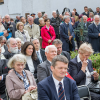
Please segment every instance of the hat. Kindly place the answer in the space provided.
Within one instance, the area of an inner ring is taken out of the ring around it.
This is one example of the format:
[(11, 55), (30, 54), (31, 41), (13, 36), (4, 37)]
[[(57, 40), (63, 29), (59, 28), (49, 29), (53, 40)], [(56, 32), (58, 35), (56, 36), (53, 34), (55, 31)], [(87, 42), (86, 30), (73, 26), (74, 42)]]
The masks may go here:
[(37, 15), (34, 13), (32, 13), (31, 16), (33, 15)]

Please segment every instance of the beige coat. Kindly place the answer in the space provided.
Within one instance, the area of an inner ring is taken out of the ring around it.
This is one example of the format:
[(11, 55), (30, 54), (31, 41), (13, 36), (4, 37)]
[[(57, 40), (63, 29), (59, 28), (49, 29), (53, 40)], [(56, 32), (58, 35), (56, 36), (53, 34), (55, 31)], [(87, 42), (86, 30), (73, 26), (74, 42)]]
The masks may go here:
[[(14, 70), (6, 76), (6, 86), (8, 94), (10, 98), (10, 100), (23, 100), (21, 99), (24, 94), (25, 90), (24, 84), (23, 83), (17, 76), (14, 71)], [(30, 82), (30, 87), (32, 85), (36, 86), (35, 80), (31, 72), (30, 72), (26, 70), (25, 70), (28, 78)]]
[(25, 27), (24, 25), (24, 29), (27, 30), (31, 38), (39, 38), (40, 36), (40, 30), (39, 25), (33, 24), (32, 29), (31, 29), (29, 24), (28, 23)]
[[(18, 30), (15, 32), (15, 38), (20, 38), (22, 43), (23, 45), (24, 43), (24, 38), (22, 33)], [(24, 30), (24, 33), (26, 37), (26, 41), (30, 41), (30, 37), (27, 30)]]

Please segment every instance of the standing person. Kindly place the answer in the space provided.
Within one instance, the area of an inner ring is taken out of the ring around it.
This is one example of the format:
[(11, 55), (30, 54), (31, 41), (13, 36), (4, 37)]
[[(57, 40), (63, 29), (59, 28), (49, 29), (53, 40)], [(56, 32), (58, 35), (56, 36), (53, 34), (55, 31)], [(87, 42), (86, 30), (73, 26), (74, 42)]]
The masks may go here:
[(97, 6), (96, 11), (94, 14), (95, 15), (99, 15), (100, 17), (100, 8), (98, 7)]
[(74, 80), (70, 79), (67, 77), (65, 77), (67, 71), (68, 65), (68, 59), (65, 57), (61, 55), (58, 55), (54, 57), (52, 61), (51, 68), (52, 73), (51, 75), (40, 82), (38, 84), (38, 100), (80, 100), (80, 99), (77, 88), (76, 84)]
[(36, 83), (34, 77), (30, 71), (23, 69), (25, 68), (26, 60), (25, 56), (21, 54), (17, 54), (15, 55), (9, 60), (8, 64), (9, 68), (12, 68), (12, 71), (7, 75), (6, 80), (6, 86), (8, 95), (10, 99), (11, 100), (22, 100), (22, 96), (28, 92), (37, 88)]
[(43, 40), (42, 43), (42, 47), (44, 50), (46, 46), (51, 45), (52, 45), (53, 40), (57, 37), (56, 36), (54, 29), (50, 24), (50, 19), (48, 18), (46, 19), (45, 20), (45, 24), (46, 24), (43, 28), (42, 26), (41, 32), (41, 36)]
[(24, 24), (22, 22), (18, 22), (16, 26), (17, 30), (15, 33), (15, 38), (20, 38), (23, 45), (26, 41), (30, 41), (30, 37), (27, 30), (24, 30)]
[(84, 12), (81, 14), (86, 15), (89, 19), (89, 14), (88, 7), (86, 5), (84, 8)]
[(94, 18), (94, 22), (90, 25), (89, 25), (88, 29), (89, 43), (91, 43), (92, 47), (95, 52), (100, 52), (100, 44), (99, 46), (100, 42), (100, 19), (99, 15), (95, 15)]
[(27, 30), (31, 39), (35, 38), (39, 38), (40, 36), (40, 30), (39, 25), (34, 24), (34, 18), (31, 16), (28, 17), (28, 22), (29, 22), (25, 27), (24, 25), (24, 29)]
[(74, 11), (76, 16), (80, 16), (79, 15), (76, 10), (76, 8), (74, 8), (73, 11)]
[(64, 24), (63, 22), (60, 26), (60, 38), (63, 43), (62, 48), (63, 51), (65, 51), (69, 52), (75, 49), (74, 39), (73, 36), (74, 38), (74, 33), (72, 25), (70, 23), (70, 16), (64, 16)]

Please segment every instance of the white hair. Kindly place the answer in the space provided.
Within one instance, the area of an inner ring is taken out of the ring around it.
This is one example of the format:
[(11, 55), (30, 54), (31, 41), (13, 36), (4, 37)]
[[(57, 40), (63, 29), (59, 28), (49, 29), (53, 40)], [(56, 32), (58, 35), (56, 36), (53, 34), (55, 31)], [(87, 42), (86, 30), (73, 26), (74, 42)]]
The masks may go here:
[(100, 20), (100, 16), (99, 15), (95, 15), (94, 18), (95, 21), (95, 18), (99, 18)]
[(43, 18), (39, 18), (39, 21), (44, 20)]
[(7, 16), (11, 17), (7, 14), (6, 13), (5, 17)]
[(30, 41), (33, 42), (34, 40), (38, 40), (39, 42), (39, 39), (35, 38)]
[(65, 19), (70, 18), (70, 16), (66, 16), (66, 14), (63, 19), (65, 22)]
[(31, 17), (30, 15), (28, 18), (28, 21), (30, 17), (31, 18), (33, 19), (32, 15)]
[(15, 38), (9, 38), (6, 43), (6, 45), (9, 45), (11, 40), (13, 39), (16, 40)]
[(16, 41), (21, 41), (21, 39), (20, 38), (16, 38), (15, 37)]
[(14, 68), (14, 64), (17, 62), (19, 62), (24, 63), (24, 67), (26, 63), (26, 57), (22, 54), (15, 54), (11, 59), (10, 57), (10, 61), (9, 59), (7, 66), (8, 65), (9, 68)]
[(55, 45), (48, 45), (50, 46), (46, 46), (45, 51), (46, 52), (48, 53), (49, 52), (49, 48), (55, 48), (57, 52), (57, 49)]
[(54, 13), (56, 13), (56, 11), (52, 11), (52, 15)]

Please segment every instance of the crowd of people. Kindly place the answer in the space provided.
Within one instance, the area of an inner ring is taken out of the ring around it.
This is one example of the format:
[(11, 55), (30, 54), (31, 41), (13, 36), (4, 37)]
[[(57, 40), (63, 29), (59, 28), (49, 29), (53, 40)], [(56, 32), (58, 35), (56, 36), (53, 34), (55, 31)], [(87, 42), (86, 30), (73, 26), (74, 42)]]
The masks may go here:
[[(45, 13), (43, 16), (41, 12), (38, 12), (38, 16), (36, 19), (35, 15), (35, 13), (30, 14), (32, 15), (27, 15), (27, 19), (23, 16), (16, 16), (15, 20), (11, 18), (7, 14), (3, 19), (0, 15), (0, 96), (3, 100), (7, 100), (7, 93), (10, 100), (22, 100), (22, 95), (23, 97), (26, 93), (31, 91), (37, 89), (38, 96), (38, 100), (80, 100), (80, 98), (78, 92), (77, 86), (83, 85), (87, 85), (91, 82), (98, 82), (99, 74), (95, 71), (92, 76), (90, 72), (93, 72), (92, 62), (88, 59), (91, 54), (100, 52), (100, 44), (99, 46), (100, 40), (100, 8), (98, 7), (96, 8), (96, 12), (94, 12), (86, 6), (84, 7), (84, 11), (83, 13), (79, 15), (74, 7), (73, 11), (71, 13), (67, 11), (63, 14), (65, 15), (60, 14), (58, 18), (57, 13), (58, 12), (54, 11), (52, 13), (52, 18), (48, 18), (48, 15)], [(79, 34), (76, 32), (74, 32), (74, 30), (82, 26), (79, 26), (83, 19), (83, 25), (86, 30), (87, 28), (87, 32), (85, 36), (84, 37), (84, 41), (80, 40)], [(95, 92), (90, 92), (92, 100), (100, 100), (100, 94), (94, 93)], [(78, 55), (73, 59), (71, 59), (70, 51), (74, 51), (76, 47), (76, 45), (77, 45), (78, 51)], [(71, 78), (71, 79), (66, 75), (67, 73)], [(75, 40), (76, 42), (77, 44), (75, 44)]]

